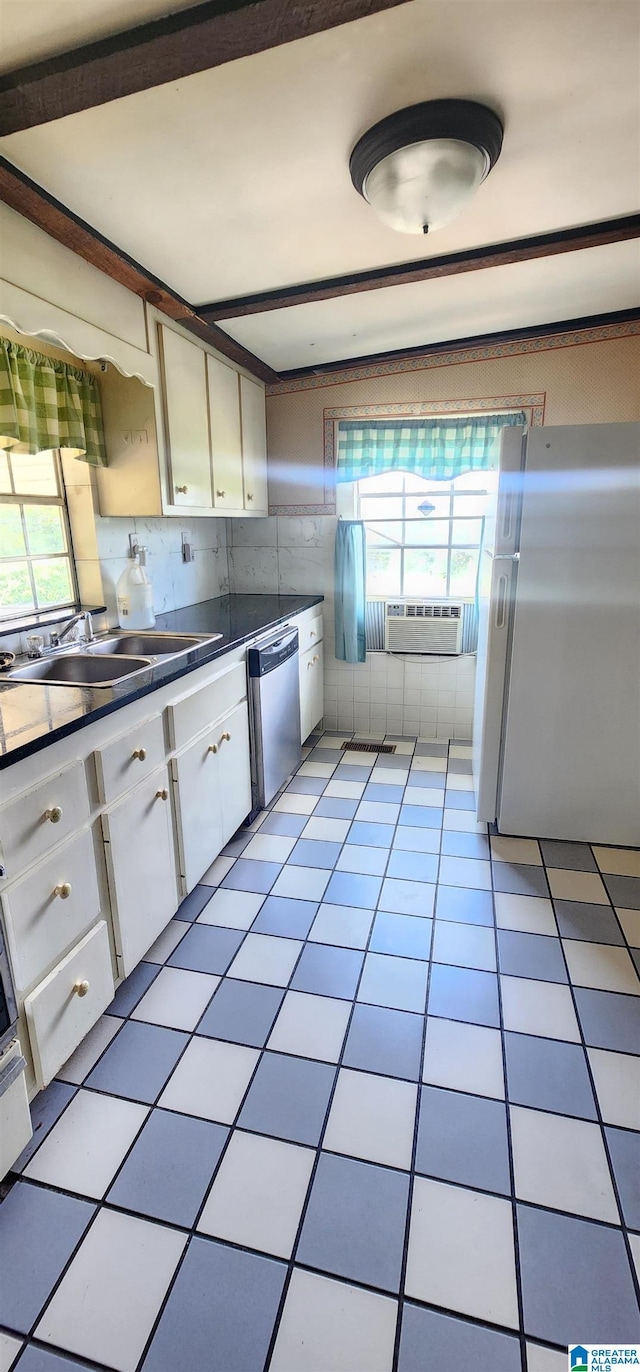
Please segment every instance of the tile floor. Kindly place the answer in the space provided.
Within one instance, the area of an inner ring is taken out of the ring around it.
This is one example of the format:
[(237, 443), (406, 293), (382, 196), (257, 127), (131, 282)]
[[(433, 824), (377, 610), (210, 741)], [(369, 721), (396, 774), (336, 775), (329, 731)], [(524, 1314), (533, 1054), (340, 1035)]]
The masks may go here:
[(402, 740), (392, 756), (343, 752), (344, 735), (323, 734), (275, 804), (235, 837), (116, 996), (109, 1011), (34, 1107), (36, 1131), (0, 1206), (0, 1372), (69, 1372), (92, 1368), (128, 1372), (439, 1372), (564, 1372), (566, 1342), (640, 1342), (640, 1057), (640, 852), (490, 835), (474, 819), (468, 744)]

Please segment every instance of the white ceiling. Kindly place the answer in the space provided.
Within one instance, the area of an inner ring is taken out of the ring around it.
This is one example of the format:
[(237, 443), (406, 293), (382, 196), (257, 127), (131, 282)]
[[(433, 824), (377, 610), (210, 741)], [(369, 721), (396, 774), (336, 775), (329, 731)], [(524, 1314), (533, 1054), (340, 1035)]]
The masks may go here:
[(82, 45), (192, 6), (198, 0), (0, 0), (0, 74), (67, 51)]
[[(640, 205), (640, 6), (633, 0), (411, 0), (397, 8), (0, 140), (0, 152), (192, 303), (197, 304), (464, 249), (632, 213)], [(589, 253), (570, 254), (538, 263), (402, 287), (227, 322), (222, 326), (275, 366), (293, 367), (373, 352), (638, 304), (638, 259), (621, 244), (610, 252), (602, 277)], [(349, 182), (348, 159), (355, 140), (375, 121), (405, 104), (448, 95), (477, 99), (491, 104), (505, 120), (502, 158), (461, 217), (428, 240), (398, 234), (380, 224)], [(127, 25), (169, 8), (167, 0), (93, 0), (89, 11), (104, 24), (126, 13)], [(87, 10), (86, 0), (30, 0), (26, 7), (53, 13)], [(15, 1), (0, 0), (0, 16), (12, 15)]]
[(636, 240), (427, 282), (392, 287), (224, 321), (224, 330), (278, 371), (378, 353), (558, 321), (640, 306), (640, 249)]

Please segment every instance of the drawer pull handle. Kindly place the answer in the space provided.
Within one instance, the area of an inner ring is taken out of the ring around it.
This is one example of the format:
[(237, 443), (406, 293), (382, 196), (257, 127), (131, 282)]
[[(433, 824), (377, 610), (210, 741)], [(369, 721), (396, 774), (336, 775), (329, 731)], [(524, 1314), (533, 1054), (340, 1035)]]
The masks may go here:
[(231, 733), (226, 731), (222, 734), (220, 742), (226, 741), (230, 741), (231, 737)]
[(82, 998), (88, 994), (90, 988), (90, 984), (88, 980), (83, 979), (75, 982), (73, 988), (73, 992)]
[(187, 485), (175, 485), (175, 492), (181, 494), (185, 494), (189, 491)]
[(147, 754), (145, 748), (140, 748), (133, 751), (132, 755), (132, 759), (137, 759), (143, 762), (146, 758)]
[(220, 498), (221, 499), (225, 498), (226, 492), (223, 490), (216, 490), (216, 498)]
[(218, 750), (218, 744), (210, 744), (206, 753), (217, 754)]
[(59, 822), (62, 818), (63, 812), (62, 807), (57, 806), (46, 809), (43, 816), (43, 820), (47, 820), (54, 824)]
[(71, 883), (65, 882), (60, 884), (59, 884), (54, 888), (53, 895), (61, 898), (62, 899), (66, 899), (70, 896), (72, 889)]
[(163, 788), (157, 791), (155, 798), (164, 800), (165, 802), (168, 798), (168, 790)]
[(249, 502), (253, 501), (254, 497), (253, 493), (248, 492), (247, 495), (247, 501)]

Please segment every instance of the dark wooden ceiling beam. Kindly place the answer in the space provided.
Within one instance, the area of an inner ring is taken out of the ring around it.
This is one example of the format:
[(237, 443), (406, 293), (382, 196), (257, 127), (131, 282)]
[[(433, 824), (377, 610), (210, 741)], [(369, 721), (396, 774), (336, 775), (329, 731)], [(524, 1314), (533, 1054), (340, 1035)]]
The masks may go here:
[(317, 378), (320, 385), (324, 376), (328, 384), (333, 377), (339, 377), (364, 367), (386, 365), (413, 359), (436, 357), (440, 354), (464, 353), (470, 349), (488, 347), (501, 344), (517, 344), (528, 340), (549, 338), (566, 333), (580, 334), (585, 331), (640, 322), (640, 307), (634, 307), (630, 309), (538, 325), (517, 327), (510, 330), (466, 337), (406, 348), (347, 358), (310, 367), (286, 370), (280, 373), (279, 384), (285, 391), (287, 383), (305, 378)]
[(36, 126), (293, 41), (400, 5), (406, 0), (294, 0), (211, 0), (193, 7), (6, 74), (0, 80), (0, 136)]
[(278, 380), (278, 373), (214, 324), (202, 319), (191, 305), (143, 267), (68, 209), (5, 159), (0, 156), (0, 199), (66, 247), (131, 291), (236, 363), (266, 382)]
[(429, 258), (358, 273), (196, 306), (199, 315), (211, 322), (246, 316), (388, 287), (426, 281), (566, 253), (640, 237), (640, 213), (594, 224), (590, 224), (441, 256)]

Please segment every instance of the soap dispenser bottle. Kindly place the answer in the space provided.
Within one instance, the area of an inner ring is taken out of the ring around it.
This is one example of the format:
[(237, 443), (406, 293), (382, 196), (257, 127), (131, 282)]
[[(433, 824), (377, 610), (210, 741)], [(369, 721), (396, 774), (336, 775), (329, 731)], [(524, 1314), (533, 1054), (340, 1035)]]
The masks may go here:
[(119, 626), (123, 629), (136, 631), (153, 628), (155, 624), (155, 616), (153, 606), (153, 587), (146, 569), (147, 548), (138, 546), (132, 564), (125, 569), (119, 578), (116, 589), (118, 618)]

